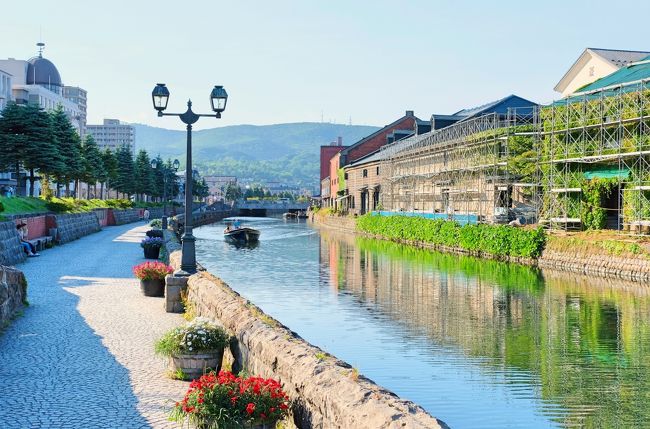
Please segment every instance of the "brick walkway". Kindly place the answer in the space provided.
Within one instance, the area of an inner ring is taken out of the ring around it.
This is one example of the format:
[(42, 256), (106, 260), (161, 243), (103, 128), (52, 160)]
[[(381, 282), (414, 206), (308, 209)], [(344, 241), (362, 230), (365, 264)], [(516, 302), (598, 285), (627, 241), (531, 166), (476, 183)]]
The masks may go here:
[(17, 267), (23, 270), (28, 280), (28, 298), (31, 305), (0, 337), (0, 428), (175, 428), (180, 426), (167, 421), (167, 411), (185, 392), (187, 383), (165, 378), (165, 362), (153, 354), (153, 342), (166, 330), (184, 321), (180, 315), (164, 313), (162, 298), (147, 298), (141, 295), (137, 281), (131, 273), (131, 266), (143, 261), (141, 249), (138, 244), (148, 227), (130, 225), (106, 228), (100, 232), (42, 253), (41, 258), (32, 258)]

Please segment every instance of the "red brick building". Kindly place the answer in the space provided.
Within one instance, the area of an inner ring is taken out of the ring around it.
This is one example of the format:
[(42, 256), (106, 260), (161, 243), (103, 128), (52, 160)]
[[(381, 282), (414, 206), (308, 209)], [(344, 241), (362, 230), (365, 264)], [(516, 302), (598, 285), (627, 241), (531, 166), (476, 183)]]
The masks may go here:
[(419, 119), (415, 116), (413, 111), (407, 110), (404, 116), (378, 130), (374, 133), (362, 139), (345, 149), (341, 153), (341, 165), (338, 167), (341, 168), (371, 153), (376, 151), (381, 147), (390, 142), (389, 135), (401, 132), (404, 136), (414, 134), (416, 123)]
[[(353, 192), (349, 192), (346, 186), (347, 173), (342, 171), (343, 168), (377, 151), (383, 146), (392, 142), (415, 134), (417, 123), (422, 121), (415, 116), (413, 111), (407, 110), (404, 116), (387, 125), (336, 154), (330, 160), (330, 202), (329, 206), (346, 211), (354, 208), (362, 201), (357, 201)], [(370, 198), (363, 201), (366, 208), (371, 208), (377, 203), (369, 204)], [(377, 171), (377, 165), (372, 165), (373, 171)], [(380, 180), (378, 176), (373, 179)]]

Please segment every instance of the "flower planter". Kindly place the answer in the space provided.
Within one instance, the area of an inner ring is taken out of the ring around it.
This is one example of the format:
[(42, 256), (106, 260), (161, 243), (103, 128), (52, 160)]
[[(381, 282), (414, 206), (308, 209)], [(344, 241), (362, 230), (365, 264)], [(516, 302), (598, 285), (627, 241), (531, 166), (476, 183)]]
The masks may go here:
[[(239, 423), (241, 428), (250, 429), (276, 429), (277, 421), (270, 423), (262, 423), (254, 422), (251, 424), (243, 423)], [(213, 420), (207, 420), (200, 421), (196, 423), (197, 429), (208, 429), (218, 427)]]
[(144, 247), (144, 257), (147, 259), (159, 259), (160, 247), (154, 246), (150, 247)]
[(165, 288), (165, 279), (153, 279), (151, 280), (140, 280), (141, 290), (145, 296), (152, 297), (163, 297)]
[(205, 352), (198, 354), (193, 354), (171, 355), (169, 362), (169, 368), (173, 373), (177, 373), (180, 369), (184, 375), (184, 380), (193, 380), (212, 370), (219, 372), (221, 368), (224, 351), (224, 349), (220, 349), (212, 352)]

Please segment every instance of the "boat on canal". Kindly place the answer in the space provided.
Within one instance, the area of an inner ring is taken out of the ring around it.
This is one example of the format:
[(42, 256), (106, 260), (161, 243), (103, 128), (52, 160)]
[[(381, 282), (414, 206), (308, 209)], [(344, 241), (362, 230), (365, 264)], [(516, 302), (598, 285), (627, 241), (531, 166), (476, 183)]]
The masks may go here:
[(259, 230), (253, 228), (247, 227), (235, 227), (228, 225), (224, 231), (224, 239), (229, 242), (234, 243), (250, 243), (257, 242), (261, 233)]

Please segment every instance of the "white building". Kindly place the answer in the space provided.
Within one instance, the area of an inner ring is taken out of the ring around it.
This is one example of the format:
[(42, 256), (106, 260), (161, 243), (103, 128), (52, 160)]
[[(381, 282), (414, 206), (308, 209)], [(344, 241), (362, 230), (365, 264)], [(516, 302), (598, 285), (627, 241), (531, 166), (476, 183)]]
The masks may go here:
[(136, 134), (135, 127), (127, 124), (122, 124), (118, 119), (104, 119), (103, 124), (101, 125), (87, 125), (86, 128), (87, 133), (93, 137), (98, 146), (102, 149), (109, 147), (113, 152), (119, 147), (125, 145), (129, 145), (135, 154), (135, 143)]
[(237, 185), (237, 176), (205, 176), (204, 179), (209, 189), (208, 204), (220, 201), (225, 201), (225, 193), (229, 185)]
[(0, 69), (0, 111), (2, 111), (6, 106), (8, 102), (12, 100), (12, 75)]
[(38, 56), (25, 61), (12, 58), (0, 61), (0, 69), (12, 75), (12, 99), (19, 104), (35, 103), (46, 110), (54, 110), (60, 104), (77, 130), (81, 130), (82, 112), (78, 105), (63, 96), (63, 84), (59, 73), (55, 65), (50, 61), (44, 58), (41, 51)]
[[(0, 116), (2, 110), (6, 107), (7, 103), (12, 100), (12, 75), (0, 69)], [(11, 173), (7, 172), (0, 172), (0, 187), (15, 185), (15, 180), (12, 180)]]
[(87, 91), (79, 87), (73, 86), (63, 86), (62, 90), (62, 94), (64, 98), (76, 104), (79, 110), (79, 120), (78, 120), (80, 127), (80, 136), (84, 137), (86, 133), (87, 115)]
[[(65, 97), (64, 88), (59, 71), (52, 62), (43, 57), (42, 53), (44, 44), (39, 43), (39, 55), (28, 60), (18, 60), (14, 58), (0, 60), (0, 111), (10, 101), (14, 101), (18, 104), (35, 104), (48, 111), (61, 106), (79, 133), (83, 135), (83, 129), (85, 125), (86, 105), (86, 91), (77, 87), (78, 101), (72, 95)], [(15, 173), (0, 172), (0, 185), (11, 186), (15, 188), (18, 195), (27, 195), (29, 191), (29, 182), (25, 180), (25, 172), (21, 172), (19, 180), (16, 180)], [(36, 182), (34, 192), (37, 197), (40, 193), (40, 182)], [(79, 105), (83, 97), (83, 105)]]
[(642, 51), (632, 51), (591, 48), (586, 48), (585, 50), (557, 84), (554, 88), (554, 90), (561, 93), (563, 97), (569, 96), (582, 87), (614, 72), (630, 63), (639, 61), (650, 55), (650, 52)]

